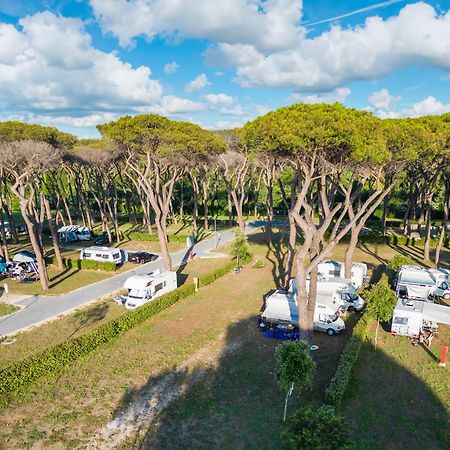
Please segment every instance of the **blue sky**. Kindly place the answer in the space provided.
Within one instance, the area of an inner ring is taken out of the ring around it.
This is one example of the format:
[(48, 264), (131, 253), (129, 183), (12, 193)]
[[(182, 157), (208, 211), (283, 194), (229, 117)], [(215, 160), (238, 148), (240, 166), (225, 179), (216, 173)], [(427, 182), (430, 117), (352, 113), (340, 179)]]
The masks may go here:
[(234, 127), (270, 110), (296, 102), (341, 102), (348, 106), (369, 110), (381, 117), (413, 117), (450, 111), (450, 0), (420, 2), (396, 0), (385, 1), (237, 0), (218, 2), (207, 0), (3, 0), (0, 4), (0, 89), (1, 120), (20, 120), (54, 126), (82, 137), (97, 137), (95, 125), (129, 114), (155, 112), (175, 119), (192, 121), (211, 129)]

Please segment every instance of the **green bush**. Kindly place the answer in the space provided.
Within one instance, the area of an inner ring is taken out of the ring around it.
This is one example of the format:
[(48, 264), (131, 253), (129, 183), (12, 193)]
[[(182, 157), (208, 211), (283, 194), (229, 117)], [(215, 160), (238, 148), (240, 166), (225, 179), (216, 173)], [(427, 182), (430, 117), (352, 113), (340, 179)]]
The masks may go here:
[(323, 405), (318, 408), (308, 407), (304, 407), (298, 410), (288, 419), (287, 428), (281, 435), (283, 448), (291, 450), (325, 450), (334, 449), (347, 450), (354, 449), (355, 445), (350, 438), (350, 426), (342, 417), (336, 414), (333, 407), (327, 405)]
[(388, 265), (389, 269), (396, 271), (403, 265), (416, 265), (416, 262), (410, 257), (402, 255), (397, 255), (393, 258), (392, 258)]
[[(85, 260), (74, 259), (68, 258), (63, 258), (63, 262), (65, 267), (69, 269), (76, 267), (79, 269), (92, 270), (115, 271), (117, 267), (115, 263), (109, 262)], [(45, 259), (47, 264), (57, 265), (57, 261), (55, 257), (46, 257)]]
[[(99, 326), (86, 334), (62, 343), (31, 356), (19, 362), (0, 370), (0, 404), (5, 404), (12, 393), (29, 385), (44, 375), (58, 372), (65, 366), (88, 354), (103, 345), (114, 340), (129, 330), (174, 304), (180, 300), (187, 297), (195, 292), (195, 287), (192, 283), (181, 287), (158, 298), (153, 301), (142, 306), (104, 324)], [(230, 263), (201, 279), (202, 285), (207, 285), (226, 274), (234, 267), (234, 263)]]
[(336, 407), (340, 404), (347, 387), (352, 369), (358, 357), (362, 345), (367, 335), (368, 327), (373, 319), (365, 314), (354, 327), (353, 332), (341, 355), (336, 372), (325, 392), (325, 403), (330, 405)]

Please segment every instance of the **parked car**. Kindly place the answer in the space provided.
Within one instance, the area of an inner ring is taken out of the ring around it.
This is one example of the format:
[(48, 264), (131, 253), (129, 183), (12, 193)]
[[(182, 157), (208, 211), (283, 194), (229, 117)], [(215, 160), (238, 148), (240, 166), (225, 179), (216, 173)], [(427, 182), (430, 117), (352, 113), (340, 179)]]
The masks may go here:
[(139, 252), (135, 252), (129, 253), (128, 261), (134, 263), (138, 264), (142, 264), (153, 261), (157, 259), (158, 259), (158, 255), (146, 252), (141, 251)]
[[(98, 246), (102, 246), (110, 243), (107, 232), (103, 232), (103, 233), (94, 239), (94, 244)], [(111, 233), (111, 237), (114, 241), (115, 237), (114, 233)]]

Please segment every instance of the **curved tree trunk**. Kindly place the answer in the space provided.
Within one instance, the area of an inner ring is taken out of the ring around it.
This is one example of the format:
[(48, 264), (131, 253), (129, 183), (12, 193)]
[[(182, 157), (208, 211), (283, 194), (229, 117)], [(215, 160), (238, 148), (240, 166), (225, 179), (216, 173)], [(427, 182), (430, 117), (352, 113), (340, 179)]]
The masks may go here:
[(51, 209), (47, 197), (42, 194), (41, 199), (45, 207), (48, 222), (51, 233), (52, 243), (54, 250), (59, 270), (62, 271), (65, 269), (64, 264), (60, 250), (59, 244), (56, 227), (52, 217)]
[(350, 279), (351, 279), (352, 270), (353, 256), (358, 243), (359, 230), (358, 230), (354, 227), (352, 227), (351, 232), (351, 236), (349, 245), (345, 253), (345, 278)]
[(425, 232), (424, 255), (424, 260), (429, 262), (430, 258), (430, 239), (431, 217), (431, 203), (432, 199), (430, 195), (427, 199), (426, 204), (424, 209), (425, 211)]
[(450, 205), (450, 178), (444, 180), (445, 185), (444, 196), (444, 204), (443, 202), (444, 215), (442, 223), (442, 229), (440, 235), (439, 241), (436, 247), (435, 260), (435, 267), (437, 268), (439, 264), (440, 260), (440, 255), (442, 247), (443, 247), (447, 230), (446, 231), (448, 221)]

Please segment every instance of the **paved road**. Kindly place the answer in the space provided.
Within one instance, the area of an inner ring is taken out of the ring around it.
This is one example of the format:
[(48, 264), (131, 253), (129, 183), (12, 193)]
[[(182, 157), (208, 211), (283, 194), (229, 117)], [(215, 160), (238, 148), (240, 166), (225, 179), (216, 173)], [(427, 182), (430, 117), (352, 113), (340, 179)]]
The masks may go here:
[[(80, 306), (87, 304), (122, 288), (125, 280), (132, 275), (146, 274), (157, 269), (163, 270), (162, 259), (139, 266), (134, 269), (76, 290), (64, 295), (48, 297), (42, 296), (30, 296), (16, 303), (27, 308), (5, 317), (0, 317), (0, 336), (12, 335), (28, 328), (42, 323)], [(233, 238), (233, 231), (224, 231), (219, 233), (217, 238), (213, 237), (197, 243), (194, 248), (194, 253), (199, 256), (208, 256), (208, 252), (216, 247), (225, 243)], [(186, 249), (172, 254), (172, 263), (175, 267), (188, 258), (189, 251)], [(247, 231), (250, 232), (256, 228), (250, 223)]]

